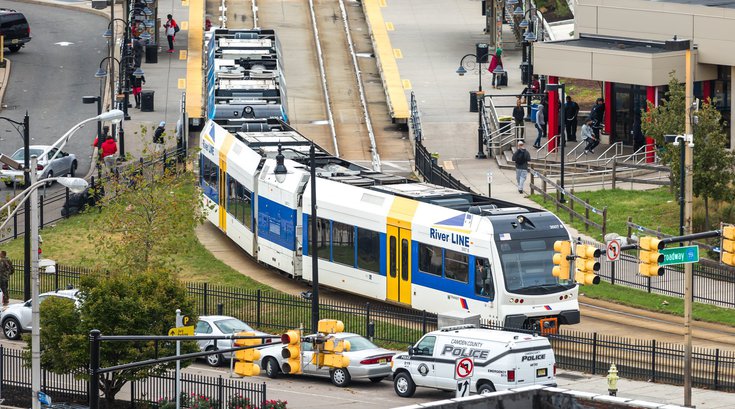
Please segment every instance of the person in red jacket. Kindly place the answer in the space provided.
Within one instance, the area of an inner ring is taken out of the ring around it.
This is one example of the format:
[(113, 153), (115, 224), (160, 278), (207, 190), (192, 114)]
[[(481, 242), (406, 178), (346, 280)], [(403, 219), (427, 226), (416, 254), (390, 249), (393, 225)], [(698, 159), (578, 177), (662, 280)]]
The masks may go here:
[(105, 164), (108, 168), (112, 168), (115, 163), (115, 155), (117, 152), (117, 145), (113, 137), (108, 137), (102, 144), (102, 156)]

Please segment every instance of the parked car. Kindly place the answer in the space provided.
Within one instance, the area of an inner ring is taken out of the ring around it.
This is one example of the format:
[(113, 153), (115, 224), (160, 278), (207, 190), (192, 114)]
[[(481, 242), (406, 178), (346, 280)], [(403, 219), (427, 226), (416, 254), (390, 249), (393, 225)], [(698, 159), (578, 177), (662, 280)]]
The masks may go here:
[[(213, 315), (211, 316), (200, 316), (195, 328), (195, 335), (229, 335), (241, 332), (253, 332), (257, 335), (273, 336), (270, 334), (255, 330), (244, 322), (236, 318), (228, 316)], [(215, 367), (222, 365), (227, 360), (231, 359), (232, 353), (207, 355), (206, 360), (209, 365)], [(201, 350), (206, 351), (214, 350), (214, 340), (203, 340), (198, 342)], [(217, 340), (217, 349), (227, 349), (232, 348), (232, 340)], [(265, 344), (271, 343), (272, 339), (269, 338), (264, 340)]]
[(18, 12), (15, 10), (2, 8), (0, 11), (0, 35), (4, 36), (4, 43), (10, 52), (17, 52), (27, 43), (31, 40), (30, 26), (23, 13)]
[[(314, 353), (312, 342), (302, 342), (302, 373), (324, 377), (329, 377), (333, 384), (339, 387), (345, 387), (349, 385), (352, 379), (368, 379), (376, 384), (391, 374), (391, 359), (398, 352), (380, 348), (367, 339), (357, 334), (344, 332), (335, 334), (335, 338), (349, 341), (351, 346), (349, 352), (344, 352), (345, 356), (349, 358), (350, 362), (347, 368), (338, 368), (334, 369), (326, 367), (319, 368), (311, 362)], [(284, 360), (281, 354), (284, 345), (276, 345), (262, 348), (260, 364), (268, 377), (275, 378), (281, 374), (281, 366)]]
[[(25, 302), (9, 305), (0, 315), (0, 323), (4, 334), (7, 339), (15, 340), (20, 339), (22, 332), (31, 332), (31, 309), (32, 301), (29, 300)], [(78, 289), (69, 289), (49, 292), (39, 295), (39, 302), (41, 303), (50, 297), (61, 297), (71, 299), (77, 304), (79, 300), (77, 296)]]
[[(39, 180), (56, 176), (64, 176), (68, 175), (74, 177), (78, 164), (77, 160), (74, 154), (70, 154), (63, 151), (59, 152), (53, 162), (49, 163), (49, 161), (56, 153), (58, 149), (47, 145), (31, 145), (29, 151), (31, 156), (38, 156), (37, 174)], [(24, 184), (24, 175), (22, 170), (9, 169), (8, 165), (4, 164), (0, 173), (0, 178), (7, 186), (11, 186), (15, 183), (20, 185)], [(10, 157), (14, 160), (22, 164), (25, 160), (24, 149), (20, 148)]]

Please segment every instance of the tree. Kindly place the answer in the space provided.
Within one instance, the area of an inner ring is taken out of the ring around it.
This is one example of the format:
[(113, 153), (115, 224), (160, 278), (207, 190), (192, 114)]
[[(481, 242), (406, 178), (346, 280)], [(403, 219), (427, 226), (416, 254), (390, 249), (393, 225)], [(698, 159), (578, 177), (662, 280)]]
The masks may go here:
[[(735, 165), (735, 155), (726, 149), (727, 139), (721, 120), (721, 115), (712, 100), (702, 101), (701, 107), (695, 114), (699, 121), (693, 127), (695, 148), (694, 146), (693, 191), (694, 195), (704, 200), (706, 229), (710, 227), (709, 214), (709, 199), (722, 200), (732, 197), (732, 186), (735, 176), (733, 169)], [(672, 168), (677, 192), (681, 173), (680, 169), (679, 148), (664, 142), (664, 136), (668, 134), (683, 135), (685, 130), (685, 86), (676, 79), (672, 72), (665, 100), (656, 108), (649, 100), (648, 111), (642, 113), (642, 130), (646, 135), (655, 139), (657, 145), (663, 146), (659, 151), (662, 162)]]
[[(89, 363), (89, 330), (98, 329), (104, 335), (166, 335), (169, 329), (175, 325), (175, 309), (195, 320), (195, 306), (185, 287), (171, 272), (156, 268), (133, 274), (123, 273), (84, 276), (81, 281), (79, 294), (80, 300), (78, 308), (71, 300), (53, 296), (41, 304), (41, 337), (42, 349), (41, 362), (43, 367), (55, 373), (74, 373), (78, 378), (88, 379), (87, 370)], [(100, 356), (100, 366), (106, 367), (154, 358), (156, 349), (154, 342), (102, 342)], [(171, 368), (176, 364), (170, 363), (100, 375), (99, 388), (110, 402), (128, 381), (146, 378)], [(174, 343), (158, 343), (158, 356), (169, 356), (175, 354)], [(199, 350), (195, 342), (183, 342), (182, 354)]]

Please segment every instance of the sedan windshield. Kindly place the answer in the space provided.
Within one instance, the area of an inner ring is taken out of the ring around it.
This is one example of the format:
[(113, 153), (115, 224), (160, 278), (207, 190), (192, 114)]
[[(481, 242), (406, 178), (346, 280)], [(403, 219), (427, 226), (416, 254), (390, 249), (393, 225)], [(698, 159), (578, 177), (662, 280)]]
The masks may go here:
[(360, 351), (372, 349), (378, 349), (378, 347), (374, 344), (365, 338), (360, 336), (351, 336), (344, 339), (350, 342), (350, 351)]
[(547, 294), (566, 290), (575, 284), (561, 284), (557, 278), (552, 275), (554, 250), (553, 245), (556, 240), (569, 240), (565, 237), (549, 237), (545, 238), (527, 238), (497, 242), (502, 265), (505, 285), (507, 291), (520, 294)]
[[(16, 161), (21, 161), (25, 159), (24, 152), (22, 148), (18, 150), (12, 155), (12, 159)], [(31, 149), (29, 150), (31, 157), (36, 156), (40, 158), (43, 154), (43, 150), (41, 149)]]
[(243, 322), (237, 319), (228, 319), (217, 321), (216, 320), (215, 324), (220, 331), (225, 334), (229, 334), (242, 331), (254, 331), (250, 326)]

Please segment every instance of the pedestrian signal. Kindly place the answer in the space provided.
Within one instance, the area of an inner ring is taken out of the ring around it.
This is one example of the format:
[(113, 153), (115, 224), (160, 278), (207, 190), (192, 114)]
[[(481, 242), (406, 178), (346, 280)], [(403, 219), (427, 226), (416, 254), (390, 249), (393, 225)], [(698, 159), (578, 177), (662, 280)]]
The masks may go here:
[(658, 264), (664, 261), (664, 255), (659, 252), (660, 246), (660, 240), (654, 237), (647, 236), (641, 238), (639, 244), (640, 249), (639, 254), (639, 258), (640, 262), (639, 267), (639, 272), (641, 276), (652, 277), (662, 276), (664, 273), (664, 268)]
[(302, 373), (301, 362), (302, 351), (301, 350), (301, 330), (291, 330), (281, 335), (281, 340), (284, 345), (281, 354), (285, 360), (282, 364), (281, 368), (284, 373), (289, 374), (298, 374)]
[(575, 281), (581, 285), (599, 285), (600, 279), (597, 273), (600, 269), (600, 262), (596, 259), (600, 257), (601, 251), (596, 246), (578, 244), (575, 249), (576, 257), (575, 265), (576, 269), (575, 274)]
[(735, 266), (735, 225), (724, 225), (722, 231), (722, 239), (721, 258), (721, 262), (727, 265)]
[[(248, 339), (236, 339), (234, 345), (239, 347), (244, 346), (252, 347), (247, 349), (235, 351), (235, 356), (236, 362), (234, 366), (234, 372), (241, 376), (257, 376), (260, 372), (260, 367), (253, 362), (260, 359), (260, 351), (259, 351), (253, 347), (262, 344), (261, 339), (257, 338), (252, 338)], [(255, 336), (255, 333), (251, 332), (239, 332), (237, 336)]]
[(552, 270), (552, 275), (560, 280), (569, 280), (571, 267), (569, 256), (571, 256), (571, 241), (555, 241), (554, 248), (555, 253), (553, 256), (553, 260), (554, 266)]

